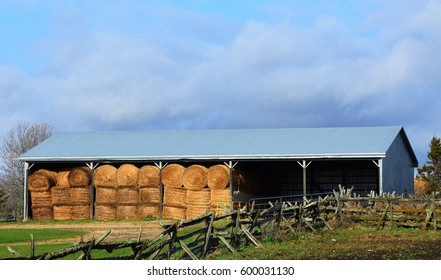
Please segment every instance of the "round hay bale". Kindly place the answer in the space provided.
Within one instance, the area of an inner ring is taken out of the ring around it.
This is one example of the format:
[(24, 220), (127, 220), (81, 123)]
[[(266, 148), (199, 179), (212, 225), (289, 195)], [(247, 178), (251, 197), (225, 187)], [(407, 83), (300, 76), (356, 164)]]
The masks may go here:
[(94, 190), (96, 190), (95, 197), (95, 202), (98, 204), (116, 204), (117, 202), (117, 188), (113, 187), (98, 187)]
[(71, 219), (76, 220), (82, 220), (89, 219), (90, 217), (90, 205), (71, 205), (72, 212)]
[(69, 172), (68, 179), (69, 185), (72, 187), (82, 187), (89, 186), (90, 182), (90, 169), (86, 167), (76, 167), (78, 168), (74, 168)]
[(72, 218), (72, 207), (69, 205), (57, 205), (53, 207), (53, 213), (54, 219), (59, 220), (71, 220)]
[(30, 192), (31, 201), (31, 205), (37, 207), (50, 207), (52, 206), (51, 193), (48, 189), (47, 191), (34, 191)]
[(150, 216), (156, 218), (160, 217), (159, 216), (159, 205), (157, 204), (140, 204), (142, 205), (138, 205), (138, 213), (140, 218), (142, 219), (146, 218)]
[(28, 187), (29, 191), (45, 191), (49, 190), (52, 186), (55, 186), (57, 182), (57, 178), (58, 174), (55, 172), (44, 169), (40, 169), (35, 172), (28, 177)]
[(182, 185), (182, 179), (185, 169), (186, 168), (179, 164), (168, 164), (162, 171), (162, 181), (164, 185), (164, 186), (177, 187), (181, 187)]
[(117, 185), (117, 181), (116, 177), (117, 173), (117, 168), (111, 165), (102, 165), (95, 169), (94, 174), (94, 185), (97, 187), (116, 187)]
[(90, 204), (91, 201), (90, 196), (90, 188), (88, 187), (72, 187), (68, 190), (70, 190), (70, 200), (72, 204)]
[(169, 219), (173, 219), (184, 220), (186, 217), (186, 208), (184, 207), (180, 207), (170, 206), (164, 205), (162, 211), (162, 218)]
[(65, 205), (70, 204), (70, 189), (69, 187), (65, 187), (58, 185), (50, 189), (51, 195), (51, 200), (53, 205), (57, 205), (57, 206), (61, 205)]
[(195, 190), (199, 190), (204, 188), (207, 184), (207, 173), (208, 169), (205, 167), (201, 165), (191, 165), (184, 170), (182, 181), (183, 185), (188, 189)]
[(210, 189), (223, 189), (227, 187), (229, 183), (230, 177), (230, 169), (226, 166), (223, 164), (219, 164), (217, 165), (212, 166), (208, 169), (207, 176), (207, 184)]
[(158, 187), (160, 182), (160, 170), (157, 166), (153, 165), (147, 165), (145, 166), (144, 166), (139, 169), (138, 178), (138, 186), (141, 187)]
[(33, 206), (31, 207), (32, 213), (32, 219), (37, 220), (49, 220), (53, 219), (53, 208), (51, 207), (41, 207)]
[(137, 186), (138, 182), (138, 177), (139, 169), (135, 166), (131, 164), (123, 164), (118, 168), (116, 177), (117, 179), (117, 185), (120, 187), (133, 187)]
[(164, 189), (164, 195), (163, 204), (165, 205), (179, 207), (186, 207), (186, 197), (187, 193), (186, 189), (182, 187), (177, 187), (179, 188), (165, 186)]
[(139, 203), (142, 204), (152, 204), (159, 203), (160, 199), (160, 189), (157, 187), (144, 187), (139, 189)]
[(199, 190), (195, 190), (187, 189), (186, 192), (186, 203), (188, 208), (189, 206), (190, 205), (203, 205), (201, 206), (210, 205), (211, 195), (210, 189), (206, 188), (205, 189)]
[(209, 212), (210, 211), (210, 207), (209, 205), (201, 206), (203, 205), (198, 206), (194, 205), (189, 205), (187, 206), (186, 215), (186, 219), (194, 219), (199, 217)]
[(139, 188), (135, 187), (118, 187), (117, 190), (117, 203), (120, 204), (138, 204), (139, 202)]
[(96, 204), (95, 207), (95, 219), (98, 220), (112, 220), (116, 219), (116, 212), (117, 208), (116, 205), (110, 205), (106, 204), (102, 205)]
[(124, 219), (129, 220), (138, 219), (139, 217), (138, 210), (138, 206), (136, 205), (118, 205), (117, 208), (117, 219)]
[(70, 172), (70, 169), (66, 169), (68, 170), (63, 170), (57, 173), (57, 186), (61, 187), (62, 188), (68, 188), (70, 186), (69, 183), (68, 177)]

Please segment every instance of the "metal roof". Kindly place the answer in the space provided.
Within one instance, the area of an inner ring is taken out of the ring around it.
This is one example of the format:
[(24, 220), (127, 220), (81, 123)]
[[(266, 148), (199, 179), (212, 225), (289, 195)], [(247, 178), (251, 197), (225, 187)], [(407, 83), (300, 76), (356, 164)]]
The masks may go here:
[(391, 127), (356, 127), (300, 128), (250, 129), (225, 129), (126, 131), (88, 132), (59, 132), (22, 155), (19, 160), (31, 162), (36, 161), (101, 161), (112, 160), (137, 161), (146, 160), (150, 161), (171, 160), (206, 160), (217, 159), (221, 160), (286, 159), (349, 158), (380, 158), (385, 157), (387, 150), (398, 135), (402, 135), (411, 156), (417, 164), (415, 156), (403, 128), (398, 126)]

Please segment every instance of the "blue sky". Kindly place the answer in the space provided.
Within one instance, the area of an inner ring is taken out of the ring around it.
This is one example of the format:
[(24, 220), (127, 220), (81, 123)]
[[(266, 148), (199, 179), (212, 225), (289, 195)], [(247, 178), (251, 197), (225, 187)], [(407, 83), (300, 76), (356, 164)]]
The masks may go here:
[(147, 1), (2, 0), (0, 4), (0, 135), (21, 122), (51, 124), (59, 131), (233, 128), (365, 126), (399, 125), (404, 126), (421, 164), (425, 163), (429, 142), (433, 136), (441, 136), (441, 55), (441, 0), (339, 1)]

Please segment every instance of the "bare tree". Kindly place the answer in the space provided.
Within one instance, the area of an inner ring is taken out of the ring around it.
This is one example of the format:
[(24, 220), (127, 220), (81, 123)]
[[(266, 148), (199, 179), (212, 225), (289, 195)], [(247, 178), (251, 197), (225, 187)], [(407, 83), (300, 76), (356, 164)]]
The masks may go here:
[(53, 127), (45, 123), (30, 125), (26, 123), (21, 123), (9, 131), (3, 138), (2, 145), (0, 148), (0, 186), (9, 197), (8, 205), (21, 214), (22, 208), (23, 196), (24, 168), (23, 163), (17, 160), (21, 155), (49, 137), (53, 134)]

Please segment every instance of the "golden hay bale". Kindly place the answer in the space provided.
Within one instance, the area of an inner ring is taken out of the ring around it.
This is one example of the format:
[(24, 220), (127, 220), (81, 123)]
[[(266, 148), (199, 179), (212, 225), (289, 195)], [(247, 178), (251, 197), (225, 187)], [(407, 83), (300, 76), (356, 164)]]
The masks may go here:
[(68, 178), (69, 185), (72, 187), (80, 187), (89, 186), (90, 182), (90, 169), (86, 167), (77, 167), (72, 169), (69, 173)]
[(138, 213), (140, 218), (143, 219), (149, 216), (156, 218), (160, 217), (159, 216), (159, 205), (157, 204), (140, 204), (142, 205), (138, 205)]
[(197, 190), (199, 190), (203, 188), (207, 185), (207, 173), (208, 169), (205, 167), (201, 165), (192, 165), (188, 167), (184, 171), (183, 175), (182, 180), (183, 185), (188, 189)]
[(72, 219), (72, 207), (69, 205), (57, 205), (53, 207), (53, 213), (54, 219), (59, 220), (68, 220)]
[(117, 190), (117, 203), (120, 204), (138, 204), (139, 202), (139, 188), (135, 187), (118, 187)]
[(51, 195), (51, 200), (53, 205), (66, 205), (70, 203), (70, 188), (68, 187), (63, 187), (59, 185), (56, 186), (50, 189)]
[(141, 187), (158, 187), (160, 182), (160, 170), (157, 166), (153, 165), (145, 165), (139, 169), (138, 178), (138, 186)]
[(140, 204), (144, 204), (144, 203), (148, 204), (153, 203), (151, 204), (159, 203), (160, 199), (160, 189), (157, 187), (144, 187), (139, 189), (139, 202)]
[(182, 179), (185, 169), (186, 168), (179, 164), (168, 164), (162, 171), (162, 181), (165, 186), (178, 187), (182, 186)]
[(180, 207), (186, 207), (186, 196), (187, 192), (185, 188), (181, 187), (177, 187), (179, 188), (165, 186), (164, 189), (164, 196), (163, 203), (164, 205)]
[(212, 204), (217, 203), (224, 203), (227, 205), (231, 205), (231, 196), (230, 189), (228, 188), (226, 189), (211, 189), (211, 202)]
[(138, 206), (136, 205), (118, 205), (117, 208), (117, 216), (116, 214), (117, 219), (125, 219), (129, 220), (134, 219), (138, 219), (139, 217), (138, 210)]
[(90, 193), (90, 188), (88, 187), (72, 187), (68, 190), (70, 190), (70, 200), (72, 204), (90, 204), (91, 200)]
[(117, 185), (117, 181), (116, 177), (117, 173), (117, 168), (111, 165), (102, 165), (95, 169), (94, 174), (94, 185), (97, 187), (116, 187)]
[(96, 190), (95, 197), (95, 202), (98, 204), (116, 204), (117, 202), (117, 188), (113, 187), (98, 187), (94, 190)]
[(208, 169), (207, 178), (207, 184), (210, 189), (222, 189), (226, 188), (229, 184), (230, 176), (230, 169), (226, 166), (223, 164), (219, 164), (217, 165), (212, 166)]
[(68, 188), (70, 186), (69, 183), (68, 178), (70, 171), (70, 169), (65, 169), (67, 170), (63, 170), (57, 173), (57, 186), (61, 187), (62, 188)]
[(169, 219), (173, 219), (184, 220), (186, 217), (186, 208), (184, 207), (180, 207), (170, 206), (164, 205), (162, 211), (162, 218)]
[(138, 177), (139, 169), (135, 166), (131, 164), (123, 164), (118, 168), (117, 173), (117, 185), (120, 187), (132, 187), (137, 186), (138, 182)]
[(201, 206), (203, 205), (197, 206), (193, 205), (189, 205), (187, 206), (186, 215), (186, 219), (193, 219), (201, 216), (209, 212), (210, 212), (210, 207), (209, 205)]
[(50, 189), (51, 187), (56, 185), (57, 181), (57, 175), (59, 175), (55, 172), (44, 169), (40, 169), (35, 172), (28, 177), (28, 187), (29, 191), (45, 191)]
[(53, 219), (53, 208), (51, 207), (38, 207), (35, 206), (31, 207), (32, 211), (32, 219), (37, 220), (49, 220)]
[(111, 220), (116, 219), (116, 213), (117, 209), (116, 205), (110, 205), (106, 204), (102, 205), (96, 204), (95, 207), (95, 219), (98, 220)]
[(90, 205), (71, 205), (72, 212), (71, 219), (76, 220), (80, 220), (89, 219), (90, 217)]
[(52, 206), (51, 193), (48, 189), (47, 191), (34, 191), (30, 192), (31, 201), (31, 205), (37, 207), (50, 207)]
[(211, 195), (210, 189), (206, 188), (205, 189), (199, 190), (195, 190), (187, 189), (186, 192), (186, 201), (187, 207), (190, 205), (210, 205)]

